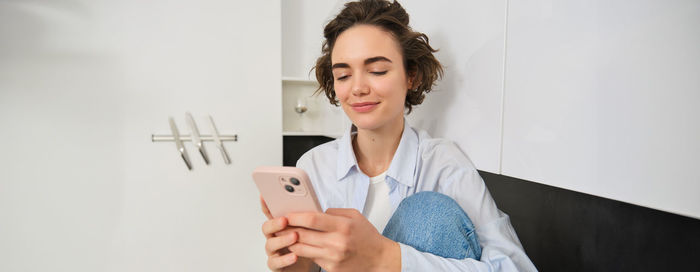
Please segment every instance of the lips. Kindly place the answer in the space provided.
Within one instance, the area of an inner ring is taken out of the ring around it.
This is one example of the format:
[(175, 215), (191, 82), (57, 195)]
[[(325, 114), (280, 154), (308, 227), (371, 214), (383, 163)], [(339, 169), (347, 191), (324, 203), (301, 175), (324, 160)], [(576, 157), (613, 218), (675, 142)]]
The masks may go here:
[(354, 103), (350, 105), (351, 107), (354, 111), (362, 113), (363, 112), (368, 112), (376, 108), (379, 103), (380, 102), (363, 102), (361, 103)]

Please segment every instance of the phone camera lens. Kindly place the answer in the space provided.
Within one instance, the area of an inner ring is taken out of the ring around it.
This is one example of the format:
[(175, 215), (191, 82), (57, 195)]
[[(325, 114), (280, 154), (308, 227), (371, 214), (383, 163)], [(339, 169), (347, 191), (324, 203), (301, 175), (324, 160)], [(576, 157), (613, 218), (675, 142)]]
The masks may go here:
[(294, 188), (293, 187), (289, 185), (285, 185), (285, 189), (289, 192), (291, 193), (294, 192)]
[(297, 186), (300, 185), (300, 181), (299, 180), (295, 178), (291, 178), (290, 181), (293, 185)]

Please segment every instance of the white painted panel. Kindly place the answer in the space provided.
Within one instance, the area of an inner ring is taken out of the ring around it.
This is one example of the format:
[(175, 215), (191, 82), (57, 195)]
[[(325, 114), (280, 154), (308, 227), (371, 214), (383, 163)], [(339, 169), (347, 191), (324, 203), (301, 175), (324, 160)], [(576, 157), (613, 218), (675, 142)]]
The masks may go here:
[(508, 21), (503, 158), (503, 174), (671, 212), (700, 218), (700, 173), (695, 169), (700, 157), (700, 112), (697, 105), (700, 100), (700, 2), (696, 1), (510, 1)]
[(108, 271), (122, 251), (115, 242), (124, 196), (124, 146), (125, 98), (123, 94), (122, 65), (108, 42), (110, 34), (102, 30), (104, 25), (93, 17), (101, 12), (100, 7), (79, 2), (1, 1), (0, 6), (0, 124), (2, 151), (0, 155), (0, 271)]
[[(264, 239), (259, 229), (265, 217), (260, 212), (258, 194), (250, 177), (253, 167), (264, 164), (282, 164), (280, 1), (274, 1), (8, 1), (0, 3), (0, 131), (0, 139), (5, 149), (0, 154), (0, 271), (266, 271)], [(174, 116), (183, 135), (190, 132), (184, 122), (185, 111), (193, 112), (202, 133), (210, 133), (204, 116), (212, 114), (221, 133), (238, 133), (240, 141), (226, 144), (233, 165), (225, 166), (214, 145), (206, 145), (213, 164), (206, 166), (191, 144), (187, 143), (195, 171), (187, 171), (172, 143), (151, 143), (150, 134), (170, 134), (166, 117)]]
[(408, 0), (400, 1), (410, 15), (412, 27), (416, 30), (427, 34), (433, 47), (440, 50), (436, 55), (445, 67), (445, 77), (438, 84), (435, 90), (427, 95), (422, 105), (415, 107), (413, 112), (408, 117), (409, 123), (416, 127), (427, 130), (433, 137), (443, 137), (455, 141), (472, 160), (478, 169), (498, 173), (500, 160), (502, 98), (505, 9), (505, 1), (488, 1), (480, 0), (458, 1), (429, 1)]

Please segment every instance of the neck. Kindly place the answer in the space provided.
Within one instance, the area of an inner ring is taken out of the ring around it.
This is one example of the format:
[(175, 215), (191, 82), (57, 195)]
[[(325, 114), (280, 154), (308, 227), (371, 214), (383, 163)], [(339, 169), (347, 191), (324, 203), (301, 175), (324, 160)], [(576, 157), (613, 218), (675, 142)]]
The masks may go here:
[(376, 176), (387, 170), (399, 145), (404, 126), (404, 120), (402, 115), (400, 120), (396, 122), (392, 122), (386, 126), (371, 130), (367, 130), (358, 128), (357, 135), (353, 142), (353, 147), (360, 169), (367, 175), (371, 177)]

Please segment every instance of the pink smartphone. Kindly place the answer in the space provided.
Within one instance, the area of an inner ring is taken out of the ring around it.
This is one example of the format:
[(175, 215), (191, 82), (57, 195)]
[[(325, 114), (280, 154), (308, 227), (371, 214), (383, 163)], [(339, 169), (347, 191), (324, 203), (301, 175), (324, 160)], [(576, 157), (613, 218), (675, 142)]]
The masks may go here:
[(254, 170), (252, 176), (272, 216), (275, 218), (294, 212), (308, 212), (313, 211), (322, 212), (321, 208), (307, 174), (301, 169), (294, 167), (260, 166)]

